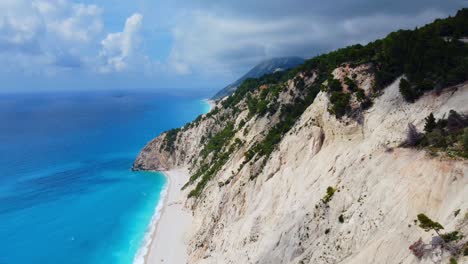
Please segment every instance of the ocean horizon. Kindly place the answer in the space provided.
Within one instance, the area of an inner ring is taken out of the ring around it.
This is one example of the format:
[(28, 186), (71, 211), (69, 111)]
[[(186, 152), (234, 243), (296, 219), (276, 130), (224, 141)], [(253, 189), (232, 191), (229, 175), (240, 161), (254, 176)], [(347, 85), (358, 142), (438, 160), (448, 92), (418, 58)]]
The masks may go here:
[(181, 126), (209, 110), (209, 104), (197, 96), (171, 96), (148, 92), (85, 92), (30, 94), (0, 94), (0, 174), (0, 238), (0, 260), (0, 264), (19, 263), (126, 263), (141, 262), (149, 241), (148, 232), (153, 232), (158, 210), (166, 185), (166, 178), (160, 173), (130, 171), (133, 161), (142, 147), (150, 140), (163, 131)]

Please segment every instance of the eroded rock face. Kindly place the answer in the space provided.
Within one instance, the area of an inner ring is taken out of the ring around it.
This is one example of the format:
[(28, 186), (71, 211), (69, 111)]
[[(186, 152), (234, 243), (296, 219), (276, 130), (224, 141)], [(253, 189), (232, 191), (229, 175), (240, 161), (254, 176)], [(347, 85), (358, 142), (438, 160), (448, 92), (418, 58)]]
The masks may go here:
[[(189, 263), (420, 263), (407, 248), (421, 237), (427, 241), (432, 234), (423, 232), (414, 222), (418, 213), (424, 213), (443, 224), (448, 232), (457, 229), (468, 235), (468, 226), (465, 214), (468, 210), (468, 163), (462, 160), (431, 156), (423, 150), (398, 148), (405, 137), (408, 123), (412, 123), (422, 131), (425, 117), (432, 112), (439, 119), (453, 109), (462, 113), (468, 113), (468, 84), (443, 91), (441, 95), (427, 94), (413, 104), (406, 103), (398, 93), (398, 80), (374, 100), (374, 105), (364, 112), (362, 123), (348, 118), (339, 120), (327, 110), (329, 106), (328, 95), (321, 91), (266, 161), (260, 160), (244, 164), (245, 152), (262, 139), (279, 118), (277, 114), (249, 117), (244, 101), (237, 106), (243, 111), (226, 120), (221, 116), (228, 116), (229, 110), (218, 104), (218, 113), (182, 130), (178, 136), (172, 153), (160, 151), (164, 135), (150, 142), (135, 162), (135, 169), (168, 169), (176, 167), (189, 167), (193, 173), (201, 164), (199, 154), (204, 145), (203, 136), (219, 132), (227, 122), (234, 122), (236, 128), (245, 120), (244, 127), (237, 129), (234, 138), (240, 139), (243, 143), (209, 182), (198, 199), (187, 199), (187, 206), (193, 208), (194, 220), (189, 237)], [(368, 72), (368, 65), (358, 69), (337, 69), (334, 73), (341, 76), (357, 74), (358, 86), (368, 85), (373, 77)], [(292, 81), (277, 98), (283, 106), (293, 101), (301, 93)], [(433, 254), (421, 263), (433, 263), (447, 259), (446, 255)], [(337, 190), (327, 204), (322, 201), (328, 186)], [(458, 209), (462, 212), (456, 218), (453, 212)]]
[(142, 150), (134, 162), (133, 166), (133, 170), (163, 171), (167, 170), (175, 165), (169, 161), (169, 153), (165, 152), (166, 151), (161, 151), (161, 142), (163, 141), (163, 137), (158, 137), (147, 144)]

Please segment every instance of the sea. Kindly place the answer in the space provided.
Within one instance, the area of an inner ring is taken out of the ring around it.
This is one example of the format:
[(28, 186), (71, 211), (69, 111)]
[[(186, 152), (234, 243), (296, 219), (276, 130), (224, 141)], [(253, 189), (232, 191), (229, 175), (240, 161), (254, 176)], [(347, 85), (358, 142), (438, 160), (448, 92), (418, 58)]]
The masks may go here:
[(190, 95), (165, 95), (160, 93), (144, 91), (102, 91), (98, 92), (72, 92), (0, 94), (0, 264), (33, 264), (37, 263), (56, 264), (88, 263), (121, 264), (141, 263), (149, 243), (149, 232), (153, 229), (166, 187), (166, 181), (162, 173), (132, 172), (132, 164), (140, 150), (149, 141), (163, 131), (183, 125), (209, 110), (209, 104), (199, 97)]

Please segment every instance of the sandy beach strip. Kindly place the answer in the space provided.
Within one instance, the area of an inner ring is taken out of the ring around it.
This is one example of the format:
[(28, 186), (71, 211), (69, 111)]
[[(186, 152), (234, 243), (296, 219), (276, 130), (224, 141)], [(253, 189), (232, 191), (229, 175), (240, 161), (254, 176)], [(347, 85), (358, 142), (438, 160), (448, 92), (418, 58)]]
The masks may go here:
[(209, 112), (215, 108), (216, 106), (216, 102), (214, 100), (210, 99), (204, 99), (204, 101), (210, 105), (210, 108), (208, 112)]
[(185, 241), (186, 234), (192, 222), (192, 213), (182, 205), (185, 198), (181, 190), (182, 186), (188, 181), (189, 175), (187, 171), (183, 169), (178, 169), (162, 172), (166, 175), (168, 182), (168, 188), (166, 198), (161, 213), (159, 221), (158, 221), (148, 253), (145, 258), (145, 264), (167, 263), (170, 264), (183, 264), (187, 263), (187, 247)]

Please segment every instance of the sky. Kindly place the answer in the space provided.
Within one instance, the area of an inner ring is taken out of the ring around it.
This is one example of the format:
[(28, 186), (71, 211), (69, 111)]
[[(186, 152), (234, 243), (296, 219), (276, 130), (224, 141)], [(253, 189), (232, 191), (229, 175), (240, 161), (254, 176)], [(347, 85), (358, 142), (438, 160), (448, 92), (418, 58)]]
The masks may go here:
[(410, 29), (456, 13), (458, 9), (468, 6), (468, 0), (330, 0), (326, 1), (306, 0), (131, 0), (123, 1), (101, 0), (0, 0), (0, 93), (82, 90), (149, 89), (174, 93), (194, 92), (213, 93), (230, 83), (261, 61), (274, 57), (295, 56), (306, 58), (352, 44), (370, 42), (400, 28)]

